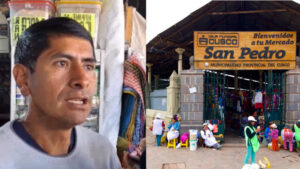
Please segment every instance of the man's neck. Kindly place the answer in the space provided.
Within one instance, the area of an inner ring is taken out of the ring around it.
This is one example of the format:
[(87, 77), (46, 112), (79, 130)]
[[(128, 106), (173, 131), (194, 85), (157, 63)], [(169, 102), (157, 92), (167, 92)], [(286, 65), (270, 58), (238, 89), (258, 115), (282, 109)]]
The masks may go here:
[(25, 129), (29, 134), (42, 149), (50, 155), (55, 156), (64, 155), (68, 154), (68, 150), (70, 145), (70, 140), (72, 128), (66, 128), (60, 129), (62, 128), (57, 127), (57, 124), (52, 123), (48, 120), (38, 119), (34, 117), (36, 116), (30, 116), (30, 112), (26, 120), (21, 122), (23, 125)]

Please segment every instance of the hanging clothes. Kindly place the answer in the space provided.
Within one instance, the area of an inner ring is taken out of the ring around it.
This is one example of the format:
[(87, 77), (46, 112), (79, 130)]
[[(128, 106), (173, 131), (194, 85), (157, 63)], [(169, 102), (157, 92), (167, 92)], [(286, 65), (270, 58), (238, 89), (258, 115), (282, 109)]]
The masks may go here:
[(276, 109), (280, 106), (279, 105), (280, 98), (278, 93), (274, 93), (276, 94), (273, 94), (273, 99), (274, 107), (272, 107)]
[[(126, 136), (126, 134), (129, 126), (132, 120), (131, 120), (133, 115), (134, 117), (136, 113), (137, 103), (137, 97), (136, 93), (132, 91), (133, 90), (127, 88), (126, 91), (123, 92), (122, 103), (123, 101), (122, 107), (122, 111), (120, 123), (119, 136), (123, 137), (124, 139)], [(130, 140), (131, 142), (131, 139)]]
[(248, 92), (244, 91), (243, 92), (244, 100), (242, 106), (242, 108), (243, 112), (248, 111), (249, 111), (251, 107), (250, 102), (251, 104), (251, 97), (250, 97)]
[(240, 90), (239, 93), (239, 95), (241, 103), (245, 102), (244, 101), (243, 91)]
[[(124, 64), (124, 75), (123, 94), (123, 98), (122, 103), (125, 103), (122, 105), (121, 120), (122, 124), (119, 131), (119, 136), (123, 137), (134, 145), (138, 145), (140, 141), (145, 135), (144, 127), (145, 125), (145, 93), (146, 79), (146, 75), (144, 70), (138, 59), (136, 54), (133, 51)], [(129, 92), (135, 98), (129, 97), (125, 97)], [(132, 99), (129, 103), (128, 99)]]
[(241, 101), (239, 99), (237, 102), (237, 112), (241, 112), (242, 111), (241, 108)]
[(218, 99), (219, 107), (218, 105), (219, 111), (219, 115), (222, 121), (223, 119), (224, 121), (224, 112), (225, 114), (224, 109), (224, 102), (222, 97), (219, 97)]
[(258, 109), (263, 108), (263, 96), (261, 91), (257, 91), (259, 92), (256, 92), (255, 99), (255, 109)]
[(251, 97), (252, 98), (251, 102), (254, 107), (255, 104), (255, 99), (256, 93), (257, 92), (253, 91)]

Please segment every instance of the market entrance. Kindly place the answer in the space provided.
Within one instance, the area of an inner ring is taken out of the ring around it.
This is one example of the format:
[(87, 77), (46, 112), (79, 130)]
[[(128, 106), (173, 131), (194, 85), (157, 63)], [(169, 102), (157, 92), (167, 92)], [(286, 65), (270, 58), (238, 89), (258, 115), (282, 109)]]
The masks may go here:
[(247, 123), (247, 117), (251, 115), (255, 116), (261, 126), (265, 126), (270, 121), (274, 122), (278, 125), (280, 130), (284, 125), (283, 117), (285, 117), (286, 107), (286, 100), (285, 96), (286, 90), (286, 78), (285, 71), (261, 71), (257, 70), (237, 71), (222, 71), (206, 70), (204, 77), (204, 121), (219, 125), (218, 126), (218, 134), (222, 134), (225, 136), (236, 137), (240, 136), (243, 137), (243, 128)]

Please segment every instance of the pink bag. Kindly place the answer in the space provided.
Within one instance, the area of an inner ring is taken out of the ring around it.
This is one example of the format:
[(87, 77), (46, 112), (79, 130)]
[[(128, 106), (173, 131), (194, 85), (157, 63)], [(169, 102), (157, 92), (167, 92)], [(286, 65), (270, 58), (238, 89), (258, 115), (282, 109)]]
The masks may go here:
[(182, 142), (183, 144), (188, 138), (188, 133), (184, 133), (180, 138), (180, 139)]
[(214, 123), (213, 128), (213, 133), (218, 133), (218, 125), (215, 125)]

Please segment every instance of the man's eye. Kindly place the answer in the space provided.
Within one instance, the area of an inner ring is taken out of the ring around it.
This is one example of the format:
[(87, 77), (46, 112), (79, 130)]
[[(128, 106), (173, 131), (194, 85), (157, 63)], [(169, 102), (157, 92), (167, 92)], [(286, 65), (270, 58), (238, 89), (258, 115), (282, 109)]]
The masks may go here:
[(95, 67), (94, 65), (85, 65), (86, 70), (91, 71), (93, 71)]
[(67, 62), (65, 61), (58, 61), (57, 60), (56, 65), (60, 67), (64, 67), (67, 66)]

